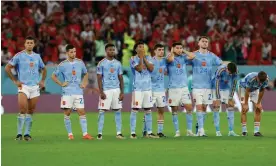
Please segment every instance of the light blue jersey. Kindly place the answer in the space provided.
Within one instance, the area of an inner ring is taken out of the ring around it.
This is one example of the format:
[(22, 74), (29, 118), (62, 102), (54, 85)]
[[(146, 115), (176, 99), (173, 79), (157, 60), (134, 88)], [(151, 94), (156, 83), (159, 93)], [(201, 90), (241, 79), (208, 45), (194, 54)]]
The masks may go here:
[(216, 56), (216, 55), (211, 52), (208, 51), (208, 52), (204, 54), (199, 52), (200, 51), (195, 51), (197, 52), (194, 52), (196, 56), (191, 62), (193, 69), (193, 77), (192, 88), (195, 89), (211, 89), (212, 85), (212, 67), (214, 66), (218, 66), (222, 64), (222, 60)]
[(121, 64), (118, 60), (114, 59), (113, 60), (109, 60), (106, 58), (105, 58), (99, 62), (97, 68), (97, 74), (103, 75), (102, 76), (102, 80), (103, 90), (115, 89), (120, 88), (120, 83), (118, 77), (118, 75), (122, 75), (122, 68)]
[(72, 63), (68, 60), (65, 60), (63, 61), (57, 66), (55, 72), (54, 70), (54, 74), (57, 76), (61, 76), (64, 80), (64, 81), (69, 83), (68, 84), (66, 87), (62, 87), (62, 95), (66, 95), (64, 96), (71, 95), (83, 95), (83, 89), (79, 87), (82, 81), (82, 76), (87, 73), (87, 70), (85, 65), (82, 60), (75, 58)]
[[(137, 56), (132, 56), (130, 60), (130, 64), (133, 75), (133, 91), (148, 91), (152, 89), (151, 80), (151, 73), (143, 63), (143, 68), (141, 72), (139, 72), (134, 68), (139, 64), (140, 58)], [(151, 59), (149, 56), (146, 56), (146, 58), (150, 64), (151, 62), (152, 64)]]
[(165, 92), (165, 83), (164, 78), (166, 71), (167, 73), (166, 62), (166, 58), (158, 59), (157, 57), (153, 57), (152, 60), (153, 65), (154, 63), (154, 69), (152, 73), (151, 72), (152, 89), (153, 92)]
[(45, 66), (39, 54), (32, 52), (31, 56), (30, 54), (28, 54), (25, 50), (16, 54), (9, 62), (9, 64), (15, 67), (17, 71), (18, 75), (18, 80), (24, 84), (24, 85), (31, 86), (37, 86), (40, 80), (40, 70), (44, 68)]
[(212, 84), (212, 89), (215, 89), (216, 91), (216, 95), (217, 99), (220, 99), (220, 90), (229, 90), (230, 92), (229, 96), (231, 97), (229, 98), (233, 98), (234, 93), (236, 88), (237, 80), (237, 74), (234, 74), (230, 75), (227, 71), (227, 67), (225, 64), (221, 64), (216, 71), (214, 77), (213, 75)]
[(241, 79), (240, 83), (240, 87), (245, 88), (249, 88), (250, 90), (250, 92), (252, 92), (258, 89), (262, 89), (268, 87), (268, 79), (264, 82), (263, 83), (259, 83), (257, 80), (258, 74), (257, 72), (253, 72), (248, 74), (242, 79)]
[(187, 87), (187, 77), (186, 68), (186, 64), (188, 61), (186, 55), (181, 55), (177, 56), (174, 56), (174, 61), (169, 63), (168, 63), (167, 67), (168, 71), (169, 81), (168, 87), (169, 89), (176, 88), (180, 88)]

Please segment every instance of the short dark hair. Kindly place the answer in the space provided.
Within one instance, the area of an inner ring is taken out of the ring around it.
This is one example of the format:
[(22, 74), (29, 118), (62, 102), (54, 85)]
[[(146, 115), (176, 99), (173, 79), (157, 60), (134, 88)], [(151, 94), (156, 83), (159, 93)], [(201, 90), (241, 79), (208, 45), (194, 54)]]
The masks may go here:
[(154, 51), (155, 50), (159, 48), (164, 48), (164, 45), (158, 43), (158, 45), (157, 43), (154, 47)]
[(25, 39), (25, 42), (27, 40), (31, 40), (35, 41), (35, 38), (31, 36), (27, 36)]
[(66, 52), (67, 52), (71, 49), (75, 48), (73, 45), (69, 44), (66, 46)]
[(172, 44), (172, 48), (173, 47), (180, 45), (182, 46), (183, 45), (179, 42), (175, 42)]
[(259, 81), (261, 82), (265, 82), (267, 79), (267, 75), (264, 71), (260, 71), (258, 74)]
[(200, 39), (205, 39), (209, 40), (209, 37), (205, 36), (200, 36), (198, 41), (202, 40)]
[(115, 47), (115, 45), (110, 43), (109, 43), (105, 45), (105, 50), (110, 47)]
[(139, 44), (140, 45), (144, 45), (144, 42), (143, 41), (139, 41), (136, 43), (135, 44), (133, 48), (134, 52), (135, 51)]
[(143, 41), (139, 41), (136, 43), (135, 44), (133, 48), (133, 49), (134, 54), (138, 53), (135, 51), (138, 46), (140, 45), (144, 45), (144, 42)]
[(229, 64), (228, 62), (227, 68), (230, 72), (232, 74), (237, 73), (237, 67), (235, 63), (231, 62)]

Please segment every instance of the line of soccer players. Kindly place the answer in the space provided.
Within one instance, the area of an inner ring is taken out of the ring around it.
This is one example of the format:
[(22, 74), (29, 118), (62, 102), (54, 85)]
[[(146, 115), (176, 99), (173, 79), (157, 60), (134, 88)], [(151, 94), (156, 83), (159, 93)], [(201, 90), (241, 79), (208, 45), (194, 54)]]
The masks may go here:
[[(206, 106), (212, 104), (213, 108), (214, 122), (217, 136), (221, 136), (219, 109), (222, 103), (226, 105), (229, 130), (229, 136), (238, 136), (234, 131), (234, 104), (233, 97), (237, 82), (237, 66), (233, 63), (224, 64), (218, 57), (211, 52), (207, 50), (209, 42), (207, 37), (201, 36), (198, 42), (199, 50), (193, 52), (189, 52), (183, 49), (181, 43), (173, 43), (171, 50), (168, 56), (164, 57), (164, 46), (158, 43), (154, 48), (154, 57), (146, 56), (143, 42), (139, 42), (134, 45), (135, 56), (131, 57), (130, 64), (133, 75), (133, 87), (130, 120), (131, 138), (136, 140), (136, 117), (139, 110), (144, 109), (144, 127), (143, 136), (151, 138), (167, 137), (163, 134), (164, 116), (164, 111), (167, 104), (172, 108), (172, 119), (175, 130), (175, 137), (179, 137), (180, 133), (178, 117), (179, 106), (183, 106), (186, 110), (187, 128), (187, 136), (206, 136), (204, 129), (204, 124), (206, 117)], [(25, 122), (24, 140), (32, 140), (30, 134), (32, 123), (32, 118), (40, 92), (43, 87), (47, 72), (39, 54), (32, 52), (36, 41), (31, 37), (27, 37), (25, 41), (25, 49), (14, 56), (7, 65), (5, 69), (9, 77), (18, 87), (18, 96), (19, 108), (17, 132), (16, 140), (23, 140), (22, 130)], [(84, 139), (94, 139), (87, 131), (87, 122), (84, 107), (83, 89), (88, 85), (88, 75), (87, 70), (82, 60), (75, 58), (76, 54), (76, 48), (71, 45), (66, 45), (66, 51), (68, 58), (59, 64), (52, 75), (52, 80), (62, 87), (61, 107), (64, 111), (64, 122), (68, 135), (69, 141), (74, 139), (71, 126), (70, 115), (73, 108), (77, 110), (79, 117)], [(98, 130), (97, 140), (103, 138), (104, 115), (107, 110), (113, 110), (115, 114), (116, 131), (118, 139), (125, 139), (121, 132), (122, 128), (121, 109), (124, 96), (123, 90), (124, 88), (121, 63), (115, 59), (115, 46), (112, 44), (105, 45), (106, 57), (97, 64), (97, 76), (100, 93), (99, 105)], [(254, 103), (255, 110), (254, 123), (254, 136), (263, 136), (259, 131), (262, 108), (261, 102), (264, 93), (264, 89), (268, 86), (268, 77), (266, 73), (262, 71), (250, 73), (240, 82), (239, 94), (242, 105), (241, 121), (242, 125), (242, 135), (247, 136), (246, 119), (246, 114), (248, 110), (248, 98)], [(186, 64), (191, 64), (193, 69), (192, 94), (196, 110), (197, 127), (196, 134), (192, 133), (193, 120), (192, 107), (192, 98), (188, 89), (187, 81), (186, 68)], [(158, 132), (156, 136), (152, 130), (152, 117), (151, 110), (155, 103), (158, 110)], [(166, 97), (166, 92), (164, 80), (165, 75), (169, 76), (168, 91), (168, 97)], [(17, 70), (18, 78), (14, 77), (11, 71), (14, 66)], [(217, 68), (215, 74), (212, 73), (213, 66)], [(63, 78), (63, 83), (58, 78), (59, 76)], [(42, 77), (40, 80), (40, 73), (42, 73)]]

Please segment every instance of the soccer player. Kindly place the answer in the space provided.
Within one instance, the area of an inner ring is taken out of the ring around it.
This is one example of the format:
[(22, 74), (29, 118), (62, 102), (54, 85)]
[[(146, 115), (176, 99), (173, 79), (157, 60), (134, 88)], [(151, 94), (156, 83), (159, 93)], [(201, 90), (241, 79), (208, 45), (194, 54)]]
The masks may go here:
[(145, 52), (144, 43), (142, 42), (137, 42), (134, 46), (134, 51), (136, 54), (135, 56), (131, 57), (130, 62), (131, 68), (133, 75), (133, 82), (132, 103), (132, 109), (130, 117), (130, 119), (131, 137), (129, 138), (135, 139), (137, 138), (136, 131), (136, 124), (137, 114), (138, 110), (143, 108), (145, 111), (145, 121), (147, 128), (147, 133), (149, 138), (160, 138), (158, 137), (152, 133), (152, 118), (151, 109), (153, 105), (152, 100), (152, 95), (151, 74), (152, 70), (153, 72), (154, 66), (150, 60), (150, 56), (145, 56)]
[[(87, 86), (88, 82), (88, 74), (85, 65), (82, 60), (76, 58), (76, 48), (72, 45), (66, 45), (66, 53), (68, 58), (60, 63), (55, 70), (52, 75), (52, 80), (62, 87), (61, 107), (64, 111), (64, 121), (65, 127), (68, 133), (68, 140), (73, 140), (74, 139), (72, 130), (71, 125), (70, 115), (73, 108), (78, 112), (83, 136), (82, 138), (90, 140), (94, 138), (88, 134), (87, 129), (87, 121), (84, 106), (83, 89)], [(65, 80), (62, 83), (58, 78), (60, 76)], [(82, 79), (82, 75), (84, 75), (83, 77)]]
[[(29, 141), (33, 139), (30, 135), (32, 124), (32, 116), (35, 110), (38, 99), (40, 95), (40, 88), (43, 88), (47, 72), (44, 64), (39, 54), (32, 51), (35, 45), (35, 39), (32, 37), (26, 37), (24, 45), (26, 50), (17, 53), (9, 62), (6, 66), (5, 69), (9, 77), (18, 88), (18, 95), (19, 113), (17, 119), (17, 135), (15, 140), (22, 140), (22, 131), (25, 122), (24, 140)], [(12, 68), (16, 68), (18, 75), (18, 79), (16, 79), (12, 73)], [(40, 81), (40, 73), (42, 73), (42, 78)]]
[(124, 137), (121, 132), (122, 125), (121, 114), (122, 102), (124, 95), (124, 87), (122, 67), (120, 62), (114, 58), (116, 53), (115, 52), (115, 45), (111, 44), (107, 44), (105, 47), (106, 54), (106, 58), (105, 58), (98, 63), (97, 70), (97, 77), (100, 93), (99, 106), (98, 104), (99, 109), (98, 124), (98, 134), (97, 139), (102, 139), (102, 135), (104, 123), (104, 114), (107, 110), (112, 109), (115, 113), (115, 119), (117, 135), (116, 138), (120, 139), (124, 139)]
[(239, 94), (242, 105), (241, 121), (242, 125), (242, 136), (247, 136), (247, 127), (246, 127), (248, 107), (248, 100), (250, 96), (250, 99), (253, 103), (255, 112), (254, 113), (254, 136), (262, 136), (262, 135), (259, 130), (260, 130), (260, 126), (261, 114), (262, 110), (263, 110), (261, 102), (264, 94), (265, 89), (268, 85), (268, 78), (267, 74), (263, 71), (258, 72), (260, 73), (254, 72), (250, 73), (245, 76), (245, 78), (240, 81), (240, 85)]
[(212, 104), (212, 89), (211, 91), (212, 83), (212, 67), (221, 65), (222, 63), (221, 59), (219, 58), (213, 53), (209, 51), (208, 50), (209, 39), (205, 36), (201, 36), (199, 39), (198, 46), (199, 46), (199, 50), (198, 50), (193, 53), (197, 56), (191, 62), (193, 70), (193, 78), (192, 85), (193, 93), (193, 97), (196, 107), (197, 113), (198, 131), (198, 135), (201, 136), (206, 136), (205, 134), (204, 127), (204, 123), (206, 116), (206, 111), (207, 105)]
[[(186, 108), (187, 130), (187, 136), (194, 136), (193, 132), (192, 131), (192, 120), (193, 122), (192, 109), (193, 109), (192, 104), (190, 92), (189, 93), (187, 82), (186, 63), (188, 63), (188, 60), (195, 58), (194, 54), (189, 52), (185, 51), (182, 46), (181, 43), (173, 43), (170, 55), (167, 57), (167, 61), (168, 65), (167, 65), (169, 80), (168, 89), (168, 98), (169, 106), (171, 106), (172, 110), (172, 117), (175, 130), (175, 137), (179, 137), (180, 135), (179, 125), (178, 120), (178, 116), (177, 114), (180, 106), (184, 104), (185, 110)], [(187, 54), (183, 54), (183, 50), (184, 51)]]
[[(157, 134), (160, 138), (163, 137), (167, 137), (163, 134), (164, 116), (164, 112), (166, 104), (166, 100), (165, 87), (164, 77), (167, 71), (166, 66), (166, 59), (164, 56), (164, 46), (161, 44), (156, 44), (154, 47), (154, 55), (156, 55), (152, 58), (152, 62), (154, 66), (154, 69), (151, 74), (152, 88), (152, 92), (153, 104), (155, 104), (157, 108), (158, 112), (157, 125), (158, 123), (158, 130)], [(146, 131), (144, 127), (144, 136)]]
[(213, 114), (214, 122), (216, 130), (216, 136), (222, 136), (221, 132), (220, 131), (220, 118), (219, 113), (221, 105), (221, 104), (225, 104), (226, 106), (228, 123), (229, 131), (228, 136), (239, 136), (233, 131), (234, 123), (234, 103), (233, 96), (235, 92), (236, 88), (237, 80), (237, 67), (235, 63), (230, 62), (227, 65), (223, 64), (219, 66), (215, 73), (215, 75), (212, 81), (213, 95)]

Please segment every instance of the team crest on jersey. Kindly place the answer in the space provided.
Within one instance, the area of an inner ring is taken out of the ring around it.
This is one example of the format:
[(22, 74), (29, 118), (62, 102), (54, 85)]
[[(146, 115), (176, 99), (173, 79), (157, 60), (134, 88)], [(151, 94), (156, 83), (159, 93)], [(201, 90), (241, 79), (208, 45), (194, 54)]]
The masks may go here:
[(201, 66), (206, 66), (206, 62), (205, 61), (201, 63), (203, 65)]
[(110, 68), (110, 72), (113, 73), (114, 73), (114, 68)]
[(177, 68), (181, 68), (181, 64), (177, 64)]
[(34, 67), (34, 62), (30, 62), (29, 66), (30, 64), (30, 67)]
[(62, 101), (62, 104), (65, 105), (66, 105), (66, 101)]
[(159, 68), (159, 73), (162, 73), (163, 72), (162, 68)]
[(76, 75), (76, 71), (74, 70), (72, 70), (72, 75)]

